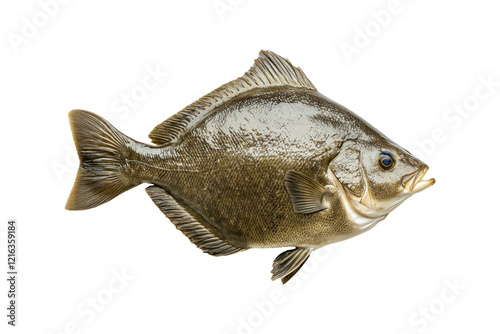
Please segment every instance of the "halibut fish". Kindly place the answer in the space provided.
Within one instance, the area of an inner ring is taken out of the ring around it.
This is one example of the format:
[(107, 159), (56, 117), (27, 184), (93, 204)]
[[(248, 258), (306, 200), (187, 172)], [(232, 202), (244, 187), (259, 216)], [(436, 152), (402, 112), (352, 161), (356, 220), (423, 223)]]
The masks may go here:
[(273, 262), (272, 277), (286, 283), (301, 267), (313, 251), (326, 245), (353, 237), (370, 229), (410, 196), (434, 184), (434, 179), (422, 180), (429, 167), (353, 113), (320, 93), (299, 68), (294, 67), (289, 61), (270, 51), (261, 51), (253, 66), (241, 77), (222, 86), (193, 103), (154, 128), (150, 135), (152, 145), (138, 142), (123, 134), (98, 115), (82, 110), (71, 110), (69, 117), (80, 164), (74, 185), (66, 205), (67, 210), (81, 210), (93, 208), (142, 183), (152, 184), (145, 190), (156, 205), (185, 236), (204, 252), (216, 256), (228, 255), (252, 248), (294, 247), (280, 254)]

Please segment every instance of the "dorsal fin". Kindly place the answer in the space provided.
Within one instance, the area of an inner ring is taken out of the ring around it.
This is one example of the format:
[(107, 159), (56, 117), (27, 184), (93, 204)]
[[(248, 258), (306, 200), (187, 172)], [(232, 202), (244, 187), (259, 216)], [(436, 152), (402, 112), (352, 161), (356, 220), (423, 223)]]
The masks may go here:
[(210, 111), (225, 102), (240, 94), (256, 88), (270, 87), (275, 86), (284, 86), (303, 87), (313, 90), (317, 90), (300, 68), (293, 66), (290, 61), (270, 51), (266, 51), (262, 50), (252, 66), (243, 76), (220, 87), (191, 104), (159, 125), (151, 132), (149, 136), (154, 144), (162, 145), (175, 143), (179, 139), (181, 135), (195, 126), (198, 122), (206, 117)]

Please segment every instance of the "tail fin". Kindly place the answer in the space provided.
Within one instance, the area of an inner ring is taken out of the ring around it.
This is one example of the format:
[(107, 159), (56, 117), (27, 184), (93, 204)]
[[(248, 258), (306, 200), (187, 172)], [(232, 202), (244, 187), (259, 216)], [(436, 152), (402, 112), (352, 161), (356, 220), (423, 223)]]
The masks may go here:
[(80, 164), (74, 184), (66, 205), (67, 210), (85, 210), (101, 205), (135, 186), (124, 172), (122, 166), (127, 151), (127, 143), (133, 142), (130, 138), (121, 133), (105, 120), (99, 116), (90, 112), (82, 110), (72, 110), (69, 114), (70, 123), (76, 148), (80, 159)]

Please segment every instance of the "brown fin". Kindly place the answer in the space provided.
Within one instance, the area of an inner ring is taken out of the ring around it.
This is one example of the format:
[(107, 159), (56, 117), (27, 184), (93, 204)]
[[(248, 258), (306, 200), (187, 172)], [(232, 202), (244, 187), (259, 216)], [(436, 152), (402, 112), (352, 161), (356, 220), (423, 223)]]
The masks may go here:
[(296, 249), (286, 251), (277, 256), (273, 263), (272, 276), (271, 280), (282, 279), (283, 284), (289, 281), (298, 271), (309, 257), (313, 249), (311, 248), (294, 248)]
[(209, 93), (160, 124), (151, 132), (149, 136), (154, 144), (162, 145), (175, 143), (180, 137), (184, 133), (190, 130), (210, 113), (216, 107), (240, 94), (256, 88), (276, 86), (286, 86), (301, 87), (316, 90), (314, 86), (305, 75), (300, 68), (294, 66), (286, 59), (270, 51), (266, 51), (262, 50), (252, 66), (243, 76), (224, 85)]
[(305, 263), (309, 257), (309, 255), (296, 269), (285, 276), (281, 278), (282, 284), (286, 284), (302, 267)]
[(137, 185), (129, 180), (123, 171), (120, 162), (123, 157), (127, 143), (134, 141), (120, 132), (100, 116), (84, 110), (74, 110), (69, 113), (70, 123), (76, 148), (80, 159), (80, 164), (74, 184), (66, 205), (67, 210), (82, 210), (92, 208), (102, 204)]
[(244, 249), (236, 247), (223, 240), (207, 228), (208, 224), (202, 217), (194, 212), (190, 209), (180, 204), (162, 188), (157, 186), (149, 186), (146, 191), (153, 201), (158, 207), (172, 222), (176, 227), (180, 231), (189, 238), (192, 243), (193, 243), (204, 252), (214, 256), (218, 256), (229, 255), (244, 250)]
[(303, 214), (308, 214), (323, 210), (328, 208), (328, 204), (325, 200), (325, 194), (329, 192), (325, 187), (300, 172), (289, 170), (285, 176), (285, 185), (293, 205), (294, 211)]

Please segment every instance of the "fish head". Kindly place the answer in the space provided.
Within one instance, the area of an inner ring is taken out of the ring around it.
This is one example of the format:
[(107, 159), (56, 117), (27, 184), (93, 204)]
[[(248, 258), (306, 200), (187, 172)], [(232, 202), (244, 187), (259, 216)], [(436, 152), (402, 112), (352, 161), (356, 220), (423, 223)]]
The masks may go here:
[(339, 152), (329, 164), (328, 173), (329, 177), (340, 191), (344, 201), (356, 214), (366, 217), (375, 218), (385, 217), (391, 211), (412, 195), (421, 191), (434, 184), (435, 179), (422, 180), (429, 168), (427, 165), (396, 144), (385, 138), (373, 141), (350, 141), (344, 144)]

